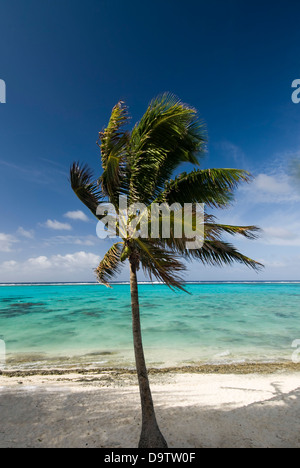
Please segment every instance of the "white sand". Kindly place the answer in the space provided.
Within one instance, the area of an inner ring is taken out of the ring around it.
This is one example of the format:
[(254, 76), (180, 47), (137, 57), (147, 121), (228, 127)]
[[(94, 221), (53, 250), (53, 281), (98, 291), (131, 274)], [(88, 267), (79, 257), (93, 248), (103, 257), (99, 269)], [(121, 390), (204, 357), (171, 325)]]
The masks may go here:
[[(273, 374), (228, 375), (174, 374), (151, 375), (152, 392), (160, 427), (171, 448), (245, 447), (300, 448), (300, 373), (281, 372)], [(140, 424), (139, 394), (134, 375), (115, 376), (109, 372), (97, 375), (84, 375), (74, 374), (58, 376), (0, 377), (0, 447), (78, 447), (133, 448), (137, 446)]]

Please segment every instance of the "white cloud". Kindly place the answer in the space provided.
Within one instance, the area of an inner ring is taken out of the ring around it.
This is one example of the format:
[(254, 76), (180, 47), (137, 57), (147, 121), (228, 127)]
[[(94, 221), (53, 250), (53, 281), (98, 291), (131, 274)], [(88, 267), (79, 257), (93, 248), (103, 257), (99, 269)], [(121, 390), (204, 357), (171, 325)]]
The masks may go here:
[(22, 227), (19, 227), (17, 231), (17, 234), (28, 239), (33, 239), (34, 237), (34, 231), (32, 230), (26, 230)]
[(80, 238), (74, 239), (74, 244), (77, 245), (91, 246), (95, 245), (95, 241), (94, 241), (92, 236), (89, 236), (85, 238)]
[(295, 188), (294, 182), (291, 176), (281, 171), (272, 174), (260, 173), (254, 180), (251, 184), (241, 186), (238, 192), (246, 194), (250, 198), (252, 202), (261, 203), (279, 203), (296, 202), (300, 201), (300, 193)]
[(72, 226), (70, 224), (66, 223), (62, 223), (56, 220), (50, 220), (50, 219), (43, 225), (46, 227), (50, 229), (57, 230), (72, 230)]
[(18, 242), (18, 241), (13, 235), (2, 233), (0, 233), (0, 251), (3, 252), (10, 252), (12, 251), (12, 247), (14, 243)]
[(70, 281), (95, 280), (95, 276), (93, 271), (98, 265), (101, 257), (93, 253), (89, 253), (84, 251), (80, 251), (71, 254), (61, 255), (43, 256), (31, 257), (24, 261), (20, 261), (12, 260), (4, 262), (0, 265), (0, 282), (23, 282), (64, 281)]
[(93, 246), (100, 240), (95, 236), (90, 235), (86, 236), (80, 236), (64, 235), (66, 236), (60, 235), (62, 236), (56, 236), (49, 238), (45, 240), (45, 245), (49, 246), (50, 245), (69, 244), (87, 246)]
[(264, 233), (269, 237), (279, 239), (284, 239), (293, 240), (297, 238), (298, 237), (297, 233), (290, 230), (286, 228), (279, 227), (275, 226), (277, 227), (272, 227), (264, 228)]
[(16, 267), (17, 266), (17, 262), (13, 260), (8, 261), (2, 263), (2, 268), (7, 269), (12, 269)]
[(57, 268), (61, 269), (86, 268), (87, 266), (94, 267), (98, 265), (99, 261), (99, 256), (92, 253), (88, 253), (81, 251), (73, 254), (59, 255), (61, 254), (50, 256), (51, 257), (42, 256), (30, 258), (24, 263), (38, 268)]
[(85, 213), (79, 210), (77, 211), (70, 211), (66, 213), (65, 213), (64, 217), (65, 217), (72, 220), (88, 222), (89, 220)]
[(38, 256), (40, 257), (30, 258), (27, 260), (27, 264), (31, 267), (40, 269), (39, 268), (43, 269), (47, 268), (52, 267), (52, 264), (50, 260), (45, 256)]
[(262, 242), (270, 245), (285, 246), (300, 246), (300, 225), (299, 225), (286, 226), (288, 227), (273, 226), (265, 227), (263, 230)]
[(285, 194), (290, 193), (291, 189), (288, 176), (282, 176), (277, 178), (277, 177), (265, 174), (259, 174), (256, 178), (254, 182), (255, 187), (260, 191), (272, 194)]
[(98, 266), (100, 260), (99, 256), (92, 253), (88, 253), (81, 251), (73, 254), (59, 255), (52, 256), (49, 260), (52, 266), (56, 268), (72, 269), (77, 268), (81, 269), (89, 267), (93, 268)]

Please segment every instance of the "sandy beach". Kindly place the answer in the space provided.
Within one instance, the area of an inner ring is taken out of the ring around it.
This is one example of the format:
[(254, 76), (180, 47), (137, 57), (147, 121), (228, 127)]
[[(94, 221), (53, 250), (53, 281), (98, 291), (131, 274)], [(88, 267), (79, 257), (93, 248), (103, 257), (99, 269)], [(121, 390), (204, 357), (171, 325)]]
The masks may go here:
[[(181, 369), (150, 371), (151, 386), (159, 424), (171, 448), (300, 448), (300, 365), (286, 366), (280, 365), (229, 366), (195, 369)], [(0, 376), (0, 399), (1, 415), (0, 448), (12, 447), (89, 448), (136, 448), (138, 440), (140, 427), (139, 393), (134, 372), (111, 370), (96, 370), (52, 371), (24, 373), (4, 372)]]

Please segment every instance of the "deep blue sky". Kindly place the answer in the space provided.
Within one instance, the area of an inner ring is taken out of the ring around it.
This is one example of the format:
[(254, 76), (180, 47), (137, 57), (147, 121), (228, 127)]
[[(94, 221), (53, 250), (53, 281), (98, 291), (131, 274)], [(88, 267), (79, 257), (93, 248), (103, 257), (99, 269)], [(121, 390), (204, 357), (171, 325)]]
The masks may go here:
[[(2, 0), (0, 22), (0, 79), (6, 80), (7, 102), (0, 105), (0, 281), (65, 280), (93, 280), (92, 268), (108, 245), (95, 238), (95, 224), (86, 210), (75, 197), (68, 184), (68, 169), (73, 160), (87, 161), (96, 171), (100, 170), (97, 135), (107, 122), (112, 108), (119, 99), (124, 99), (130, 108), (133, 124), (140, 118), (152, 97), (168, 90), (196, 108), (207, 125), (209, 138), (208, 153), (203, 163), (205, 167), (238, 167), (250, 170), (256, 177), (254, 184), (238, 191), (236, 205), (230, 210), (220, 213), (220, 219), (229, 223), (258, 224), (266, 231), (258, 242), (237, 241), (237, 245), (246, 253), (265, 263), (266, 269), (260, 276), (240, 267), (217, 270), (193, 264), (187, 277), (194, 280), (217, 279), (300, 279), (299, 270), (300, 223), (299, 208), (300, 194), (289, 172), (289, 161), (300, 154), (300, 106), (291, 101), (293, 79), (300, 79), (300, 56), (299, 1), (194, 0), (154, 0), (141, 2), (136, 0)], [(81, 210), (89, 217), (89, 221), (71, 219), (65, 214)]]

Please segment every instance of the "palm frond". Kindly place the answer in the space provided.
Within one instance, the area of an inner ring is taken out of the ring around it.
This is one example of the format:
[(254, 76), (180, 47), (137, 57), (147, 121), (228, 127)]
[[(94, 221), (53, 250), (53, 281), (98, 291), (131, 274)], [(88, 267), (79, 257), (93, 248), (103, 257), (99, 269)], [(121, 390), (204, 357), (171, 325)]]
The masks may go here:
[(82, 165), (75, 161), (70, 169), (70, 180), (71, 186), (73, 190), (77, 196), (85, 205), (92, 213), (95, 216), (100, 219), (96, 214), (98, 205), (103, 202), (103, 195), (97, 183), (93, 179), (93, 174), (90, 168), (86, 165)]
[[(230, 265), (235, 262), (242, 263), (258, 271), (263, 265), (242, 254), (232, 245), (226, 242), (222, 239), (222, 235), (226, 234), (235, 235), (240, 235), (249, 239), (256, 239), (261, 229), (255, 226), (235, 226), (219, 224), (215, 223), (215, 217), (205, 213), (204, 216), (204, 231), (195, 235), (195, 240), (202, 244), (202, 248), (188, 249), (186, 244), (192, 240), (185, 236), (186, 222), (190, 223), (188, 227), (190, 232), (195, 229), (194, 222), (192, 219), (188, 220), (175, 216), (171, 216), (171, 222), (170, 235), (164, 238), (160, 229), (160, 236), (154, 241), (159, 248), (160, 246), (181, 256), (187, 260), (199, 260), (204, 264), (219, 266), (226, 265)], [(182, 237), (176, 237), (175, 233), (181, 223), (182, 225)]]
[(232, 235), (240, 235), (248, 239), (253, 240), (257, 239), (261, 233), (261, 229), (255, 226), (236, 226), (226, 225), (214, 223), (205, 223), (205, 237), (212, 240), (220, 239), (220, 238), (224, 233)]
[(137, 238), (135, 242), (138, 249), (140, 262), (144, 271), (152, 281), (153, 277), (163, 282), (172, 289), (173, 288), (185, 291), (184, 286), (183, 288), (184, 280), (178, 275), (186, 270), (185, 266), (180, 262), (174, 252), (170, 251), (155, 243), (155, 241), (142, 239)]
[(117, 154), (122, 146), (122, 142), (124, 138), (127, 134), (123, 132), (120, 132), (121, 127), (125, 125), (129, 120), (127, 108), (123, 101), (119, 101), (112, 111), (110, 119), (106, 129), (99, 133), (99, 137), (97, 143), (101, 150), (102, 166), (104, 170), (107, 168), (108, 161), (111, 154)]
[(242, 254), (231, 244), (223, 241), (217, 240), (214, 241), (210, 240), (205, 240), (202, 248), (198, 250), (190, 250), (185, 252), (185, 258), (189, 260), (195, 259), (200, 261), (204, 264), (221, 267), (222, 266), (231, 265), (236, 262), (240, 263), (257, 271), (261, 270), (264, 266), (262, 264)]
[(248, 172), (236, 169), (207, 169), (203, 170), (195, 170), (189, 173), (184, 173), (178, 176), (173, 180), (166, 183), (165, 190), (162, 192), (157, 200), (159, 202), (164, 201), (170, 204), (175, 202), (182, 203), (204, 203), (208, 206), (221, 208), (226, 206), (233, 201), (233, 190), (242, 182), (250, 182), (252, 178)]
[(99, 179), (103, 192), (111, 198), (116, 203), (119, 192), (122, 192), (122, 182), (126, 182), (126, 153), (129, 140), (129, 133), (127, 132), (120, 131), (123, 126), (128, 122), (129, 118), (127, 108), (121, 100), (113, 109), (107, 128), (102, 132), (99, 133), (99, 137), (97, 143), (100, 148), (102, 161), (103, 173)]
[(155, 198), (163, 188), (165, 183), (179, 164), (183, 162), (189, 162), (193, 164), (199, 164), (199, 154), (203, 153), (206, 141), (204, 126), (197, 117), (196, 110), (182, 103), (173, 95), (167, 93), (153, 100), (141, 120), (133, 129), (130, 141), (130, 151), (131, 157), (130, 161), (131, 173), (131, 197), (133, 201), (149, 202)]
[(123, 247), (124, 245), (122, 241), (113, 245), (107, 252), (104, 257), (95, 271), (98, 281), (108, 287), (110, 287), (109, 283), (115, 276), (119, 274), (122, 265), (121, 259)]

